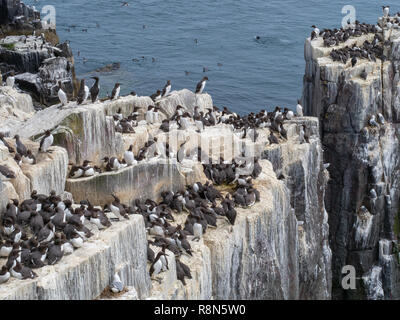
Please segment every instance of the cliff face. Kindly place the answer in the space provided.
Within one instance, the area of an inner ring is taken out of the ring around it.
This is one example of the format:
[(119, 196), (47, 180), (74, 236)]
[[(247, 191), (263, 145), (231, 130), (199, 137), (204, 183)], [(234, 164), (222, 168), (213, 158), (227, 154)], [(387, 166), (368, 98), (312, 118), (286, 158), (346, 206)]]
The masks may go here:
[[(374, 62), (360, 58), (353, 68), (350, 62), (346, 65), (331, 60), (329, 54), (332, 49), (323, 47), (322, 39), (313, 40), (307, 39), (305, 46), (306, 69), (304, 78), (303, 105), (307, 115), (319, 117), (322, 143), (324, 150), (324, 161), (330, 164), (329, 169), (330, 179), (326, 192), (326, 208), (329, 214), (330, 244), (333, 252), (332, 269), (334, 298), (377, 298), (396, 299), (400, 298), (400, 289), (398, 279), (399, 270), (397, 256), (392, 253), (397, 244), (399, 233), (398, 217), (399, 209), (400, 166), (399, 149), (400, 126), (399, 81), (400, 33), (394, 30), (383, 34), (390, 44), (386, 45), (385, 54), (389, 59), (384, 62), (378, 59)], [(354, 265), (358, 277), (356, 290), (342, 290), (340, 284), (342, 275), (341, 270), (344, 265)], [(385, 117), (385, 124), (374, 128), (368, 124), (370, 117), (379, 113)], [(349, 40), (339, 47), (350, 46), (354, 43), (361, 46), (365, 40), (373, 39), (373, 33), (361, 37)], [(365, 69), (368, 74), (367, 80), (361, 78), (360, 73)], [(362, 205), (369, 211), (365, 214), (360, 211)], [(370, 195), (371, 188), (376, 191), (377, 197)]]
[[(183, 255), (180, 260), (190, 267), (192, 275), (185, 286), (176, 278), (175, 260), (170, 252), (170, 270), (161, 274), (162, 282), (150, 281), (146, 264), (146, 234), (142, 216), (131, 216), (131, 220), (118, 222), (106, 231), (95, 232), (95, 237), (86, 241), (83, 248), (64, 258), (59, 264), (39, 269), (39, 279), (20, 281), (14, 279), (0, 290), (0, 297), (11, 299), (95, 299), (106, 288), (115, 272), (119, 272), (123, 281), (131, 290), (120, 299), (148, 298), (185, 299), (330, 299), (330, 250), (327, 244), (327, 221), (323, 197), (327, 176), (323, 166), (318, 121), (314, 118), (299, 118), (285, 123), (289, 139), (277, 145), (268, 145), (269, 129), (260, 129), (258, 141), (254, 144), (248, 139), (238, 139), (229, 126), (210, 128), (198, 135), (193, 127), (186, 132), (178, 130), (175, 137), (179, 143), (188, 139), (188, 154), (196, 145), (194, 140), (201, 139), (211, 142), (203, 150), (226, 156), (234, 154), (237, 143), (244, 143), (247, 149), (260, 157), (263, 171), (254, 182), (261, 195), (261, 201), (249, 209), (238, 208), (236, 222), (233, 227), (224, 219), (219, 219), (217, 229), (209, 228), (200, 243), (192, 242), (193, 257)], [(49, 155), (44, 155), (36, 166), (18, 169), (5, 148), (1, 153), (1, 161), (20, 174), (15, 182), (6, 182), (0, 185), (0, 204), (5, 205), (12, 197), (27, 198), (35, 185), (40, 193), (69, 191), (75, 202), (90, 197), (94, 205), (103, 205), (109, 198), (110, 193), (115, 192), (126, 204), (136, 198), (157, 198), (162, 190), (178, 190), (195, 181), (204, 181), (205, 177), (198, 163), (186, 158), (182, 164), (154, 160), (112, 173), (105, 173), (92, 177), (73, 180), (51, 180), (57, 177), (65, 177), (67, 163), (87, 158), (96, 161), (106, 155), (119, 155), (131, 142), (136, 141), (139, 148), (151, 135), (163, 141), (165, 134), (150, 126), (144, 128), (138, 127), (135, 134), (116, 134), (110, 116), (120, 107), (125, 115), (130, 113), (135, 105), (140, 106), (141, 118), (150, 98), (127, 96), (114, 101), (78, 106), (72, 104), (60, 110), (55, 106), (28, 116), (27, 122), (17, 118), (8, 131), (12, 135), (18, 132), (29, 145), (27, 138), (38, 139), (45, 129), (51, 129), (57, 137), (56, 143), (61, 146), (66, 143), (69, 148), (55, 147), (51, 157), (59, 157), (50, 161)], [(182, 90), (161, 101), (166, 105), (180, 102), (190, 113), (197, 104), (202, 109), (213, 105), (211, 98), (206, 94), (194, 96), (189, 90)], [(310, 143), (300, 143), (299, 126), (304, 123), (310, 129)], [(182, 223), (186, 215), (176, 215), (177, 223)], [(73, 139), (68, 140), (66, 132), (74, 132)], [(24, 189), (19, 185), (25, 180), (28, 187)], [(285, 179), (276, 178), (282, 173)], [(38, 150), (35, 143), (31, 149)], [(42, 181), (38, 186), (33, 181)]]

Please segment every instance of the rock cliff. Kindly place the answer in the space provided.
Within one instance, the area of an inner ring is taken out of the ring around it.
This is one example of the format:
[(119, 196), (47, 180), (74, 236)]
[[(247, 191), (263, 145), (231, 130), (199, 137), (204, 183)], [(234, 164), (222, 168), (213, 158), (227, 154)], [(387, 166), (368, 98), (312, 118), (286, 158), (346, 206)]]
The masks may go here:
[[(396, 299), (400, 298), (400, 288), (397, 280), (399, 272), (398, 261), (394, 249), (397, 245), (400, 230), (398, 222), (400, 180), (399, 141), (400, 127), (399, 82), (400, 32), (384, 30), (384, 51), (387, 61), (360, 59), (353, 68), (350, 61), (346, 64), (332, 61), (329, 55), (332, 50), (355, 44), (360, 47), (367, 40), (372, 41), (374, 33), (355, 38), (333, 48), (324, 47), (321, 38), (311, 41), (307, 39), (305, 43), (305, 56), (306, 64), (303, 93), (303, 104), (306, 114), (320, 118), (321, 139), (324, 150), (324, 161), (330, 164), (329, 168), (330, 180), (327, 187), (325, 201), (329, 217), (330, 243), (333, 252), (332, 271), (333, 297), (339, 299), (356, 299), (375, 298)], [(352, 265), (357, 269), (357, 290), (341, 290), (342, 269), (343, 265)], [(370, 117), (379, 113), (383, 115), (385, 123), (375, 127), (369, 124)], [(367, 73), (367, 79), (360, 77), (364, 69)], [(364, 213), (362, 205), (368, 210)]]
[[(130, 291), (119, 299), (155, 299), (159, 298), (174, 299), (329, 299), (331, 290), (330, 268), (331, 256), (328, 241), (327, 217), (324, 204), (325, 185), (328, 177), (323, 165), (318, 122), (316, 118), (298, 118), (284, 123), (289, 139), (276, 145), (268, 145), (269, 129), (260, 129), (256, 144), (249, 139), (238, 139), (229, 126), (223, 125), (207, 129), (199, 135), (193, 128), (176, 134), (176, 139), (180, 141), (188, 140), (188, 155), (197, 138), (212, 142), (203, 149), (215, 155), (235, 155), (235, 145), (244, 142), (248, 151), (261, 158), (262, 174), (254, 181), (262, 200), (251, 208), (239, 209), (235, 225), (231, 226), (226, 220), (219, 221), (216, 229), (209, 228), (200, 243), (192, 242), (193, 257), (182, 255), (181, 260), (191, 268), (192, 276), (184, 286), (176, 277), (174, 257), (170, 252), (170, 270), (161, 273), (161, 284), (150, 280), (145, 256), (147, 243), (143, 219), (139, 216), (117, 223), (106, 231), (95, 232), (95, 237), (85, 242), (85, 246), (66, 257), (58, 265), (41, 268), (37, 280), (14, 280), (0, 288), (0, 297), (10, 299), (97, 299), (110, 282), (113, 274), (117, 271)], [(53, 190), (59, 194), (69, 190), (75, 202), (88, 198), (96, 205), (102, 205), (109, 200), (110, 193), (115, 192), (126, 204), (137, 198), (158, 198), (162, 190), (178, 190), (195, 181), (206, 181), (201, 166), (189, 158), (179, 164), (171, 160), (154, 160), (109, 173), (104, 173), (87, 178), (65, 180), (67, 163), (89, 159), (97, 162), (102, 156), (120, 155), (133, 140), (142, 145), (150, 136), (162, 138), (166, 135), (149, 125), (133, 134), (116, 133), (110, 116), (120, 107), (125, 115), (130, 113), (134, 106), (147, 107), (148, 98), (127, 96), (116, 100), (78, 106), (72, 104), (60, 110), (56, 106), (28, 115), (26, 122), (16, 117), (15, 124), (6, 129), (11, 136), (18, 132), (26, 144), (37, 150), (37, 143), (28, 141), (39, 139), (45, 129), (51, 129), (58, 139), (51, 155), (38, 155), (38, 164), (27, 169), (18, 167), (6, 149), (2, 150), (2, 164), (7, 164), (19, 174), (16, 180), (0, 184), (0, 204), (4, 205), (12, 198), (26, 199), (34, 187), (46, 194)], [(203, 109), (213, 106), (211, 99), (207, 94), (194, 96), (189, 90), (182, 90), (164, 99), (164, 105), (179, 103), (191, 112), (196, 104)], [(298, 128), (305, 123), (310, 131), (310, 143), (302, 143)], [(10, 90), (9, 94), (18, 97), (18, 93)], [(184, 216), (176, 215), (177, 222)], [(69, 141), (68, 132), (74, 132)], [(6, 138), (13, 145), (14, 139)]]

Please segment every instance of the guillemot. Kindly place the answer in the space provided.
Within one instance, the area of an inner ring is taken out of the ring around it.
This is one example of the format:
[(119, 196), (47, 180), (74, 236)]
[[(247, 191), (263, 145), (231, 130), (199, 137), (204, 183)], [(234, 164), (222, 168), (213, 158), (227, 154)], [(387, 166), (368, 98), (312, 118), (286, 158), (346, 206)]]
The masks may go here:
[(197, 84), (195, 92), (197, 94), (202, 94), (203, 92), (207, 81), (209, 80), (207, 76), (206, 76)]
[(40, 143), (39, 152), (50, 152), (52, 151), (48, 150), (52, 145), (54, 141), (54, 137), (51, 133), (50, 130), (46, 130), (45, 135), (41, 140)]
[(61, 103), (61, 105), (60, 107), (64, 106), (68, 104), (68, 99), (66, 93), (63, 91), (62, 86), (62, 82), (60, 81), (58, 81), (58, 89), (59, 87), (57, 94), (59, 99)]
[(111, 100), (115, 100), (119, 98), (120, 90), (120, 85), (121, 85), (120, 83), (116, 83), (112, 91), (111, 98)]
[(90, 89), (91, 99), (92, 103), (96, 102), (99, 92), (100, 89), (99, 84), (99, 77), (90, 77), (96, 81)]
[(169, 79), (163, 89), (162, 93), (162, 97), (164, 97), (168, 95), (170, 93), (172, 85), (171, 87), (171, 82)]
[(83, 103), (85, 100), (86, 93), (85, 90), (85, 79), (82, 79), (81, 81), (79, 90), (77, 94), (77, 103), (78, 105)]

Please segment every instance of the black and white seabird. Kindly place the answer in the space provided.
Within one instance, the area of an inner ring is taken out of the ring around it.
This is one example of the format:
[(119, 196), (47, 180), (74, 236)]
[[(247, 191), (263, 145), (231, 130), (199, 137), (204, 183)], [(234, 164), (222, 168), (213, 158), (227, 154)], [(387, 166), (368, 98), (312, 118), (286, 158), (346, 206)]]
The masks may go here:
[(13, 87), (14, 87), (15, 82), (15, 78), (14, 75), (15, 75), (14, 71), (11, 71), (8, 76), (6, 80), (6, 86)]
[(154, 102), (162, 97), (162, 92), (159, 90), (157, 90), (156, 93), (152, 94), (150, 97)]
[(23, 163), (32, 164), (36, 164), (36, 159), (34, 155), (33, 155), (31, 150), (28, 149), (26, 155), (22, 157), (22, 161)]
[(78, 105), (83, 103), (84, 102), (85, 94), (85, 79), (82, 79), (81, 81), (79, 90), (77, 94), (77, 101)]
[(66, 93), (63, 91), (62, 86), (62, 82), (60, 81), (58, 81), (58, 89), (59, 87), (57, 94), (59, 99), (61, 103), (61, 107), (67, 105), (68, 103), (68, 99)]
[(382, 6), (383, 14), (383, 15), (386, 19), (389, 15), (390, 11), (390, 6)]
[(169, 92), (170, 93), (172, 86), (171, 87), (171, 82), (169, 79), (163, 89), (162, 93), (162, 97), (168, 96)]
[(91, 88), (90, 89), (91, 99), (92, 103), (96, 102), (100, 89), (99, 84), (99, 77), (93, 77), (91, 78), (95, 80), (95, 82)]
[(124, 159), (128, 166), (130, 166), (136, 164), (137, 162), (134, 156), (133, 151), (133, 145), (130, 145), (129, 149), (124, 152)]
[(12, 179), (16, 178), (16, 176), (14, 172), (10, 170), (7, 166), (1, 165), (0, 166), (0, 174), (6, 178), (8, 179)]
[(11, 269), (11, 275), (16, 278), (21, 280), (28, 279), (32, 279), (38, 276), (37, 275), (37, 274), (30, 269), (29, 267), (23, 266), (18, 262), (16, 262), (16, 265), (12, 268)]
[(115, 273), (113, 277), (113, 280), (110, 286), (110, 290), (115, 293), (119, 293), (119, 292), (123, 291), (124, 287), (124, 286), (118, 274), (119, 273)]
[(111, 98), (111, 100), (114, 100), (118, 99), (120, 92), (120, 85), (121, 85), (120, 83), (116, 83), (112, 91)]
[(27, 149), (25, 145), (21, 142), (19, 135), (15, 135), (14, 137), (16, 141), (17, 152), (22, 156), (25, 156), (27, 153)]
[(297, 116), (302, 117), (303, 117), (303, 108), (301, 104), (301, 101), (299, 100), (297, 101), (296, 112)]
[(10, 278), (11, 275), (6, 266), (3, 266), (1, 270), (0, 271), (0, 284), (7, 282)]
[(202, 94), (203, 92), (207, 81), (209, 80), (207, 76), (206, 76), (197, 84), (195, 92), (197, 94)]
[(51, 152), (47, 150), (52, 146), (52, 145), (54, 141), (54, 137), (51, 133), (50, 130), (46, 130), (45, 135), (41, 140), (40, 143), (39, 152)]

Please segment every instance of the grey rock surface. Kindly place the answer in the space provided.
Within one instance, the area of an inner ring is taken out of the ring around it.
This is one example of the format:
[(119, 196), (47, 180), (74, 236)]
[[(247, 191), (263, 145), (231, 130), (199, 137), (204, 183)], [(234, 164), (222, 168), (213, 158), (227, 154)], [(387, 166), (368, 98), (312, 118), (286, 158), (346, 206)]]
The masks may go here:
[[(355, 265), (358, 277), (377, 274), (378, 254), (380, 240), (397, 240), (399, 235), (398, 223), (400, 179), (399, 140), (399, 75), (398, 71), (400, 34), (394, 29), (390, 34), (385, 31), (385, 36), (391, 45), (386, 46), (388, 61), (384, 62), (378, 59), (375, 63), (362, 59), (353, 67), (332, 61), (329, 57), (330, 48), (322, 48), (321, 38), (311, 42), (307, 39), (305, 45), (306, 68), (304, 77), (303, 104), (307, 115), (319, 117), (322, 143), (324, 150), (324, 162), (330, 163), (329, 169), (330, 179), (326, 192), (326, 209), (329, 215), (330, 243), (333, 253), (332, 267), (333, 285), (333, 297), (340, 299), (344, 298), (357, 299), (372, 297), (363, 287), (361, 283), (357, 282), (357, 290), (342, 290), (340, 284), (342, 267), (348, 264)], [(383, 285), (386, 299), (395, 299), (400, 297), (398, 286), (386, 278), (396, 277), (393, 273), (399, 273), (398, 269), (392, 268), (390, 273), (383, 273)], [(386, 121), (384, 125), (373, 127), (368, 124), (370, 116), (382, 113)], [(350, 40), (342, 46), (356, 42), (361, 46), (366, 39), (370, 40), (373, 34)], [(360, 79), (360, 74), (365, 67), (368, 74), (367, 80)], [(365, 206), (369, 213), (366, 217), (361, 214), (360, 207)], [(376, 199), (369, 196), (372, 188), (378, 194)]]

